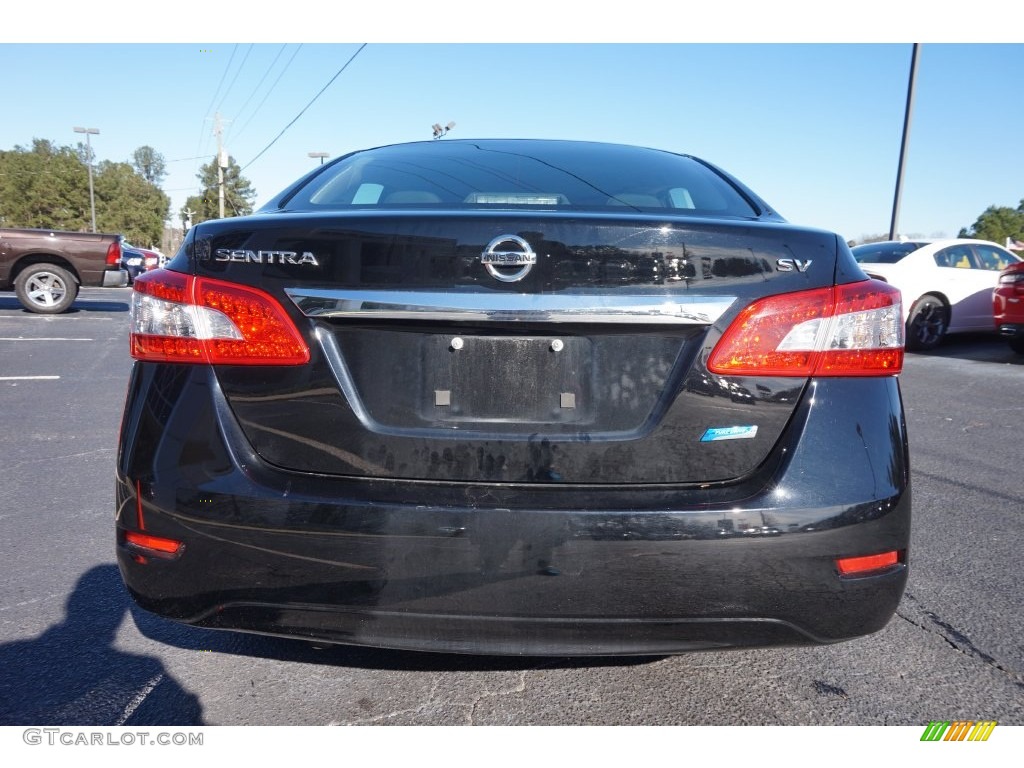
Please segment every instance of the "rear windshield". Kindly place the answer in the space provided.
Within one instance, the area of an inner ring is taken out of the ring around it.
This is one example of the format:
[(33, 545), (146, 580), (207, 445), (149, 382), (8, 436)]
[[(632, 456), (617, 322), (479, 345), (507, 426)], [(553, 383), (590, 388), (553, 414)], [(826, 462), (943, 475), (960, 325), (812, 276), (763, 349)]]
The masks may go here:
[(922, 247), (926, 243), (909, 241), (896, 243), (888, 242), (867, 244), (855, 247), (851, 250), (857, 262), (862, 263), (891, 264), (896, 263), (906, 256)]
[(461, 142), (441, 141), (387, 147), (356, 153), (327, 168), (284, 202), (284, 210), (389, 209), (431, 208), (460, 209), (559, 209), (612, 211), (617, 209), (685, 212), (717, 216), (756, 217), (758, 212), (744, 195), (720, 175), (691, 158), (661, 151), (624, 146), (559, 142)]

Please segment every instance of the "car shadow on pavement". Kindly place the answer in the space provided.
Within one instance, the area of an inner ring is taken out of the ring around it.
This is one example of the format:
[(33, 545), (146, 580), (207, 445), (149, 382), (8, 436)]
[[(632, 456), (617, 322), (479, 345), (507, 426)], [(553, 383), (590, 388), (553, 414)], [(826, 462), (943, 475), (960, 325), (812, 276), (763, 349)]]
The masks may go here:
[(0, 310), (20, 310), (23, 315), (37, 315), (41, 317), (48, 317), (73, 315), (82, 312), (128, 312), (130, 308), (129, 303), (120, 301), (77, 299), (67, 311), (58, 315), (49, 315), (34, 313), (24, 308), (15, 297), (0, 295)]
[(951, 335), (943, 339), (935, 349), (925, 352), (908, 352), (908, 356), (953, 358), (981, 362), (1001, 364), (1024, 365), (1024, 356), (1013, 352), (1006, 340), (992, 333), (965, 333)]
[(97, 566), (83, 573), (67, 601), (65, 619), (34, 639), (0, 644), (0, 725), (121, 726), (149, 725), (170, 726), (202, 725), (202, 711), (198, 698), (185, 690), (169, 675), (158, 658), (119, 651), (112, 646), (127, 609), (128, 597), (115, 564)]
[(219, 653), (292, 662), (372, 670), (408, 671), (517, 671), (536, 669), (565, 669), (639, 665), (659, 661), (666, 656), (569, 657), (487, 656), (406, 651), (328, 644), (302, 640), (194, 627), (167, 620), (132, 605), (131, 614), (140, 632), (146, 637), (175, 647), (203, 652)]

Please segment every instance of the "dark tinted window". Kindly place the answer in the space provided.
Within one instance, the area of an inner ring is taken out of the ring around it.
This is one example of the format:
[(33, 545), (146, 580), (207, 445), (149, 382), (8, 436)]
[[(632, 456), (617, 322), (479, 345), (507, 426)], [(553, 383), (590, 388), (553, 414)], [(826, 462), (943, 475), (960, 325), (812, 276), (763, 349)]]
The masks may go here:
[(448, 140), (387, 147), (357, 153), (328, 168), (284, 203), (286, 210), (312, 210), (350, 208), (517, 208), (609, 210), (620, 208), (748, 217), (759, 215), (745, 197), (724, 178), (692, 158), (655, 150), (613, 145), (549, 141), (523, 142), (463, 142)]
[(934, 255), (934, 259), (937, 266), (942, 267), (965, 269), (974, 269), (979, 268), (970, 245), (962, 244), (946, 248), (938, 252)]
[(922, 247), (925, 243), (908, 241), (906, 242), (890, 242), (874, 243), (857, 246), (851, 249), (856, 261), (863, 263), (895, 264), (909, 254)]

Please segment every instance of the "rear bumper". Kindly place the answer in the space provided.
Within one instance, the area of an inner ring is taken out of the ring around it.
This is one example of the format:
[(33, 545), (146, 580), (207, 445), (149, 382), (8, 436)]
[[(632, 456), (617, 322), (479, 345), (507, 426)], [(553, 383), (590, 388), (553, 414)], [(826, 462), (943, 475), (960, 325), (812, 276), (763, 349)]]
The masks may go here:
[[(777, 450), (754, 476), (716, 487), (516, 485), (367, 480), (299, 474), (271, 467), (250, 451), (209, 370), (136, 363), (123, 428), (117, 480), (118, 559), (125, 582), (139, 605), (160, 615), (196, 625), (372, 646), (449, 652), (559, 655), (660, 654), (707, 648), (829, 643), (880, 630), (894, 613), (906, 582), (910, 524), (909, 468), (898, 386), (894, 379), (815, 381)], [(839, 577), (835, 559), (893, 550), (902, 553), (899, 565), (857, 578)], [(124, 533), (138, 529), (185, 543), (175, 558), (153, 557), (125, 544)]]
[(122, 268), (117, 270), (108, 270), (103, 273), (102, 287), (124, 287), (128, 285), (129, 279), (129, 273)]

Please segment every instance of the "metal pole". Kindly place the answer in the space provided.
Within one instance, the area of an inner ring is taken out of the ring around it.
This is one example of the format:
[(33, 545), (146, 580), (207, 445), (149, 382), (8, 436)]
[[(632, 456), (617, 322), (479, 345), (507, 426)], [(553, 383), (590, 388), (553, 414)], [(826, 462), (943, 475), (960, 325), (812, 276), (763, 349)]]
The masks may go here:
[(225, 218), (225, 193), (224, 170), (227, 165), (227, 161), (226, 154), (223, 147), (222, 140), (223, 135), (219, 110), (215, 115), (215, 132), (218, 147), (217, 152), (218, 178), (219, 219)]
[(96, 222), (93, 179), (92, 168), (92, 159), (90, 135), (99, 134), (99, 130), (94, 128), (73, 127), (74, 132), (85, 134), (87, 145), (87, 163), (90, 195), (91, 225), (93, 234), (97, 231)]
[(903, 131), (899, 159), (899, 163), (889, 235), (889, 240), (896, 240), (897, 229), (902, 190), (902, 186), (911, 121), (915, 82), (919, 50), (919, 44), (913, 44)]
[(219, 218), (225, 218), (225, 200), (224, 177), (224, 168), (218, 164), (218, 175), (219, 197)]
[(94, 194), (94, 188), (92, 168), (92, 162), (90, 134), (86, 132), (88, 161), (88, 173), (90, 196), (91, 220), (91, 226), (93, 234), (97, 232)]

